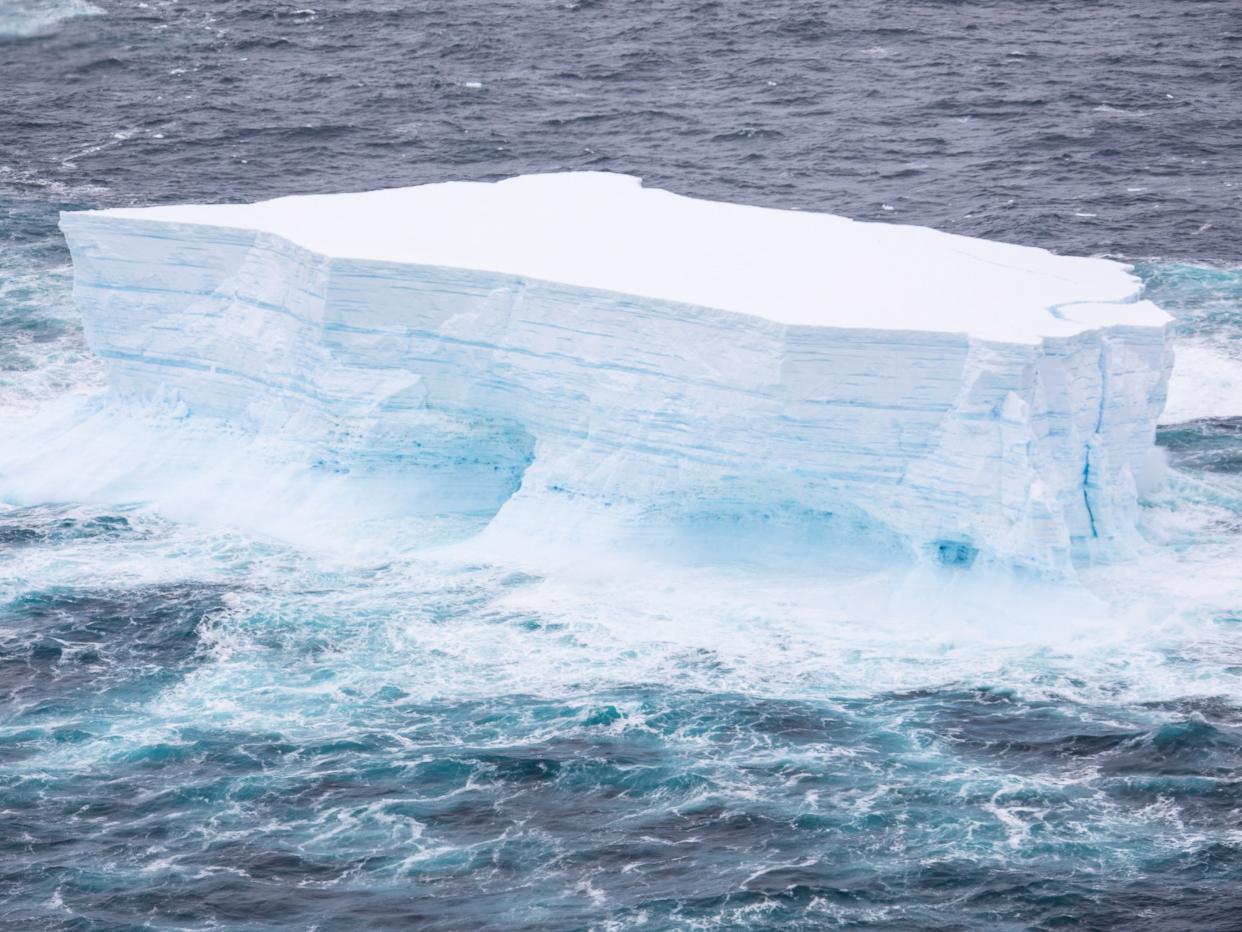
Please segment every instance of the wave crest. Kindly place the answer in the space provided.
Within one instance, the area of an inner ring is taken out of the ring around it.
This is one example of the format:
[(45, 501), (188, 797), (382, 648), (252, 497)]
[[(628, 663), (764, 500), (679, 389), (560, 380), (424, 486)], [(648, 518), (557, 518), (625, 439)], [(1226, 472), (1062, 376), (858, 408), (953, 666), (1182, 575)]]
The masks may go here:
[(105, 11), (85, 0), (71, 0), (50, 4), (28, 0), (6, 0), (0, 7), (0, 38), (14, 37), (23, 38), (48, 32), (65, 20), (85, 16), (103, 15)]

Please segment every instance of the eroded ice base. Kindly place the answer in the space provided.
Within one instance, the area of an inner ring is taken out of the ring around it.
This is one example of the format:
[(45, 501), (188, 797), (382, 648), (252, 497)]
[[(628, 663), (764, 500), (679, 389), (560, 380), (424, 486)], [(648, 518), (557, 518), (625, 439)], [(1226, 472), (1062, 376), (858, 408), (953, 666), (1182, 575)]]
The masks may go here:
[(229, 206), (88, 212), (63, 216), (89, 341), (107, 365), (111, 394), (85, 426), (61, 432), (67, 452), (86, 430), (118, 438), (84, 470), (9, 456), (4, 475), (12, 497), (38, 499), (53, 483), (79, 497), (152, 497), (294, 535), (314, 524), (328, 540), (373, 521), (411, 523), (467, 517), (498, 547), (576, 552), (625, 546), (653, 555), (834, 561), (863, 552), (962, 569), (996, 564), (1064, 577), (1083, 561), (1124, 557), (1134, 548), (1137, 493), (1148, 474), (1170, 361), (1161, 310), (1139, 299), (1139, 283), (1120, 265), (902, 227), (862, 224), (830, 216), (712, 204), (641, 188), (634, 178), (579, 174)]

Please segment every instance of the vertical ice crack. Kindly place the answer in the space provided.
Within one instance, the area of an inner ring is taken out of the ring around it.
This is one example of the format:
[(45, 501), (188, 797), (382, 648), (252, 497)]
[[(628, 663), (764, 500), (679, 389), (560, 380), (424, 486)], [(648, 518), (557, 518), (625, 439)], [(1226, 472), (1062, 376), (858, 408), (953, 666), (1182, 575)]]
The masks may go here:
[(1088, 441), (1084, 452), (1083, 485), (1084, 504), (1087, 514), (1092, 538), (1098, 539), (1099, 535), (1091, 502), (1090, 486), (1091, 478), (1091, 447), (1101, 435), (1107, 398), (1108, 374), (1107, 356), (1108, 344), (1106, 339), (1101, 335), (1097, 365), (1100, 377), (1097, 416), (1092, 437)]
[(1084, 459), (1083, 478), (1083, 493), (1084, 503), (1089, 523), (1092, 538), (1098, 538), (1098, 533), (1093, 510), (1091, 506), (1089, 486), (1090, 480), (1090, 445), (1088, 444)]

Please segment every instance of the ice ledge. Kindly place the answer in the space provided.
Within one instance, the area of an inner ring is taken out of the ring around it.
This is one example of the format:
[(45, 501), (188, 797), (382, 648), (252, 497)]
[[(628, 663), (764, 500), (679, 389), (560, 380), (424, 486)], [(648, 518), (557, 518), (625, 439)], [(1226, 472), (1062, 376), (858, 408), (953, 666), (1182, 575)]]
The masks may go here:
[(1141, 283), (1125, 265), (1101, 259), (1058, 256), (1041, 249), (974, 239), (913, 226), (859, 222), (828, 214), (771, 209), (695, 199), (643, 186), (638, 178), (598, 171), (523, 176), (494, 183), (454, 182), (363, 193), (289, 197), (248, 205), (191, 205), (113, 209), (64, 215), (70, 226), (87, 217), (204, 225), (273, 234), (325, 257), (484, 271), (757, 316), (780, 324), (957, 333), (983, 339), (1027, 343), (1114, 325), (1161, 326), (1170, 318), (1149, 302), (1139, 300)]

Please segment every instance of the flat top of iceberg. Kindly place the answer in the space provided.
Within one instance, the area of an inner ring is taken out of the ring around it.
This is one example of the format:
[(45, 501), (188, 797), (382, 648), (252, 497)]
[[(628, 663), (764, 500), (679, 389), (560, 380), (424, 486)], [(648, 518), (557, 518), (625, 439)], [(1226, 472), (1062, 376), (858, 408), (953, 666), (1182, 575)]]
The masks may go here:
[(971, 238), (913, 226), (859, 222), (828, 214), (772, 209), (695, 199), (643, 186), (637, 177), (609, 173), (576, 172), (522, 176), (494, 183), (457, 182), (361, 193), (289, 197), (248, 205), (187, 205), (90, 211), (92, 215), (252, 229), (274, 234), (327, 256), (484, 270), (754, 315), (784, 324), (895, 330), (962, 332), (986, 339), (1026, 343), (1110, 325), (1162, 326), (1170, 318), (1152, 303), (1138, 300), (1142, 284), (1124, 265), (1103, 259), (1056, 256), (1046, 250)]

